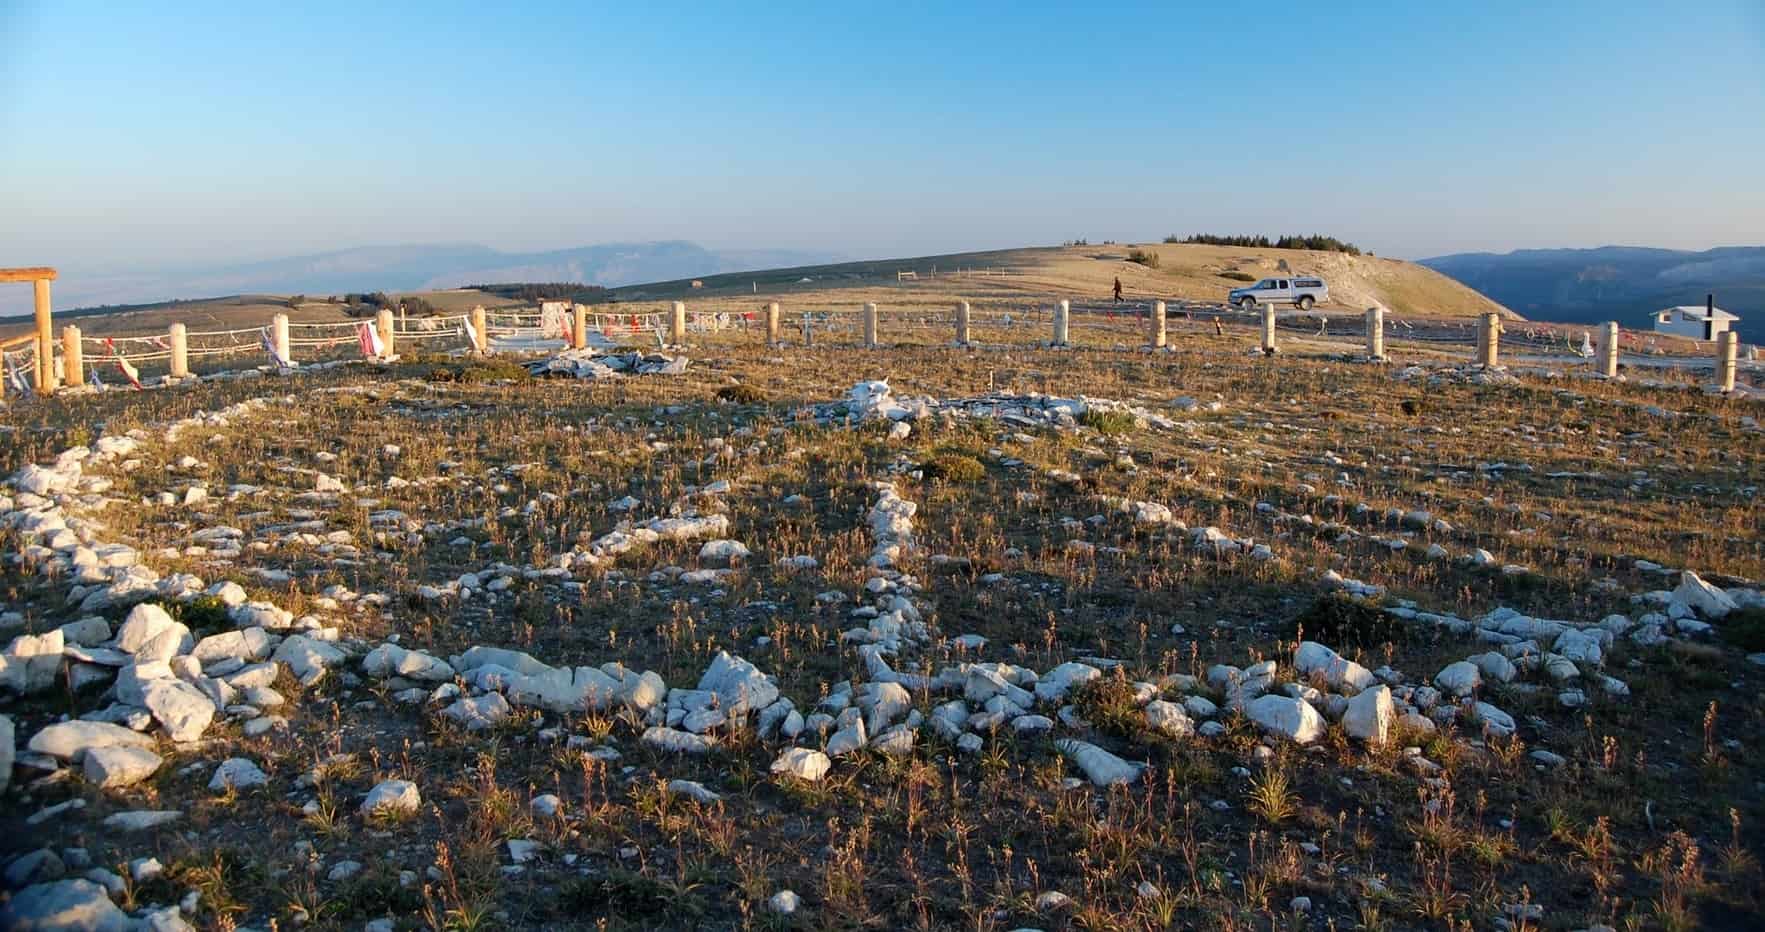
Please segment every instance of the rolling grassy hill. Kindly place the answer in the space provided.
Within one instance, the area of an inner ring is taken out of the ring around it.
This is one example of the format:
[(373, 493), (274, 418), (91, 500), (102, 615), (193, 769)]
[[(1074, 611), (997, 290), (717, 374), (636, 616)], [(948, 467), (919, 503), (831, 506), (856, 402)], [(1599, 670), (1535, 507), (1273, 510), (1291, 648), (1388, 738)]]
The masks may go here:
[[(819, 308), (851, 307), (868, 301), (896, 309), (941, 306), (966, 299), (981, 307), (1011, 307), (1069, 298), (1079, 301), (1107, 301), (1118, 275), (1129, 300), (1161, 299), (1216, 303), (1244, 280), (1277, 274), (1284, 261), (1294, 274), (1319, 274), (1329, 282), (1332, 300), (1319, 308), (1325, 313), (1357, 314), (1375, 303), (1402, 317), (1464, 317), (1492, 311), (1517, 316), (1497, 303), (1435, 271), (1400, 260), (1317, 251), (1176, 244), (1039, 247), (730, 272), (620, 287), (579, 299), (595, 303), (615, 302), (636, 309), (676, 299), (715, 309), (750, 309), (767, 300)], [(78, 321), (88, 335), (159, 332), (180, 319), (196, 330), (257, 325), (288, 309), (286, 295), (248, 294), (218, 298), (58, 312), (58, 322)], [(493, 308), (521, 302), (478, 291), (458, 289), (394, 291), (423, 297), (449, 314), (480, 304)], [(297, 321), (343, 319), (342, 309), (309, 292), (311, 300), (290, 314)], [(1127, 260), (1132, 248), (1157, 254), (1157, 269)], [(529, 280), (569, 280), (553, 267), (543, 266)], [(0, 321), (0, 336), (24, 331), (28, 320)], [(487, 270), (480, 282), (517, 281), (504, 271)], [(917, 277), (901, 280), (896, 273), (911, 270)]]

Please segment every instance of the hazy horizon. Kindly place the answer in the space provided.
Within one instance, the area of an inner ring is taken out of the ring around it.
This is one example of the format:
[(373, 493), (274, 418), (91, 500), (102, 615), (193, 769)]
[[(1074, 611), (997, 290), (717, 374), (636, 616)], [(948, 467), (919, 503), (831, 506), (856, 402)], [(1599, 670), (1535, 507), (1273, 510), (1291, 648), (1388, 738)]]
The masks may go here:
[[(1410, 259), (1460, 252), (1620, 244), (1692, 249), (1765, 243), (1765, 192), (1755, 166), (1765, 138), (1765, 114), (1765, 7), (1738, 1), (1676, 11), (1645, 4), (1492, 5), (1463, 10), (1372, 6), (1323, 12), (1299, 5), (1248, 18), (1242, 10), (1123, 4), (1093, 16), (1054, 6), (896, 8), (888, 17), (810, 7), (707, 9), (665, 18), (628, 6), (531, 5), (487, 15), (480, 7), (317, 4), (275, 11), (196, 3), (179, 8), (25, 1), (0, 6), (0, 264), (53, 264), (72, 276), (257, 261), (394, 243), (476, 243), (509, 252), (616, 243), (682, 239), (714, 249), (820, 250), (876, 258), (1198, 232), (1333, 234), (1381, 254)], [(0, 288), (0, 314), (17, 307), (20, 297)]]

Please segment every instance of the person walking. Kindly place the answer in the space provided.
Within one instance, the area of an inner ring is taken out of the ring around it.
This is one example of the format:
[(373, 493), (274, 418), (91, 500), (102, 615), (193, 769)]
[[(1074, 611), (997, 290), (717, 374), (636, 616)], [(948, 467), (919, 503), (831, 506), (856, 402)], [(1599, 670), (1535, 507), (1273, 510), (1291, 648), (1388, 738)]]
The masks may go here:
[(1114, 302), (1118, 304), (1122, 301), (1122, 284), (1118, 276), (1114, 279), (1113, 294)]

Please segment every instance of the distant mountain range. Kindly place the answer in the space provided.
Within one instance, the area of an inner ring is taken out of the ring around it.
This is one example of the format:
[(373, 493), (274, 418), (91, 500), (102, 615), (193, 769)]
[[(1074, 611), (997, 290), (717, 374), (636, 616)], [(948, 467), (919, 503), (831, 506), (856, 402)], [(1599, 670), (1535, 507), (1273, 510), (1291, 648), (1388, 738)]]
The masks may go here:
[(251, 293), (323, 295), (374, 291), (397, 292), (451, 288), (471, 284), (522, 282), (572, 282), (612, 287), (733, 272), (826, 263), (845, 258), (834, 253), (785, 250), (712, 250), (686, 241), (615, 243), (544, 252), (510, 253), (475, 244), (444, 244), (371, 246), (251, 263), (175, 268), (135, 274), (94, 275), (64, 267), (54, 290), (57, 308), (74, 308)]
[(1587, 249), (1522, 249), (1504, 254), (1466, 253), (1419, 260), (1421, 264), (1455, 279), (1533, 320), (1591, 323), (1615, 320), (1625, 327), (1648, 329), (1650, 312), (1673, 305), (1704, 305), (1706, 294), (1714, 294), (1717, 305), (1742, 317), (1737, 328), (1744, 342), (1765, 343), (1765, 246), (1721, 247), (1700, 252), (1625, 246), (1609, 246)]

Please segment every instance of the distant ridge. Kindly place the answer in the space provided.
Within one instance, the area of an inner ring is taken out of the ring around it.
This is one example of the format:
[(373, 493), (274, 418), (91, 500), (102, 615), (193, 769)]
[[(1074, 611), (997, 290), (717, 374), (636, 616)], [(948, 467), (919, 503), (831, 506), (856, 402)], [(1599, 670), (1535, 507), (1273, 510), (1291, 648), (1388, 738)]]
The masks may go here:
[[(757, 249), (714, 250), (683, 240), (602, 244), (542, 252), (505, 252), (470, 243), (378, 245), (255, 262), (178, 268), (132, 274), (96, 275), (65, 267), (54, 293), (57, 308), (148, 303), (225, 294), (295, 294), (324, 295), (348, 292), (434, 290), (488, 282), (577, 282), (611, 287), (757, 269), (825, 263), (846, 258), (830, 252)], [(0, 313), (28, 313), (28, 306), (7, 305)]]
[(1706, 294), (1714, 293), (1717, 305), (1742, 316), (1738, 331), (1745, 342), (1765, 342), (1765, 246), (1732, 246), (1696, 251), (1615, 245), (1592, 248), (1524, 249), (1505, 253), (1464, 253), (1419, 260), (1420, 264), (1445, 274), (1528, 317), (1574, 323), (1593, 323), (1616, 319), (1622, 326), (1647, 329), (1649, 313), (1673, 305), (1703, 305)]

